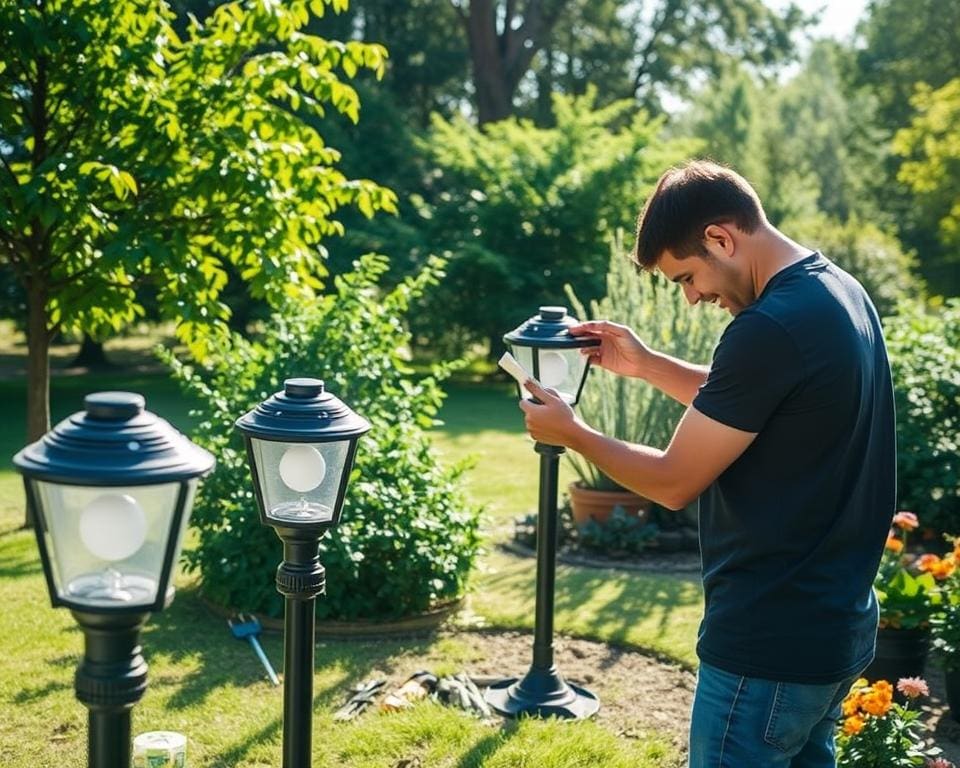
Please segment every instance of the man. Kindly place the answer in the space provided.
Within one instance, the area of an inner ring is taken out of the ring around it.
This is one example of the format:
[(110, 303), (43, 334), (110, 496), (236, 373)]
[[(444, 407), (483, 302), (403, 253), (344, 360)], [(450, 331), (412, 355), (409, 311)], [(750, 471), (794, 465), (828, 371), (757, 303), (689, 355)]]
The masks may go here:
[(640, 268), (656, 269), (680, 286), (690, 304), (717, 303), (734, 317), (721, 336), (710, 367), (693, 365), (648, 348), (631, 329), (606, 321), (584, 322), (570, 332), (600, 339), (600, 346), (584, 349), (593, 363), (619, 374), (641, 378), (688, 406), (666, 451), (627, 443), (600, 434), (581, 421), (563, 401), (531, 380), (525, 386), (541, 402), (521, 401), (529, 433), (540, 442), (571, 447), (619, 483), (674, 510), (698, 498), (705, 611), (696, 646), (700, 663), (690, 734), (690, 768), (823, 768), (835, 766), (833, 738), (842, 700), (851, 683), (873, 658), (879, 609), (872, 588), (895, 504), (895, 440), (892, 383), (878, 315), (860, 284), (820, 254), (796, 244), (770, 224), (752, 187), (732, 170), (707, 162), (695, 162), (663, 174), (639, 218), (634, 258)]

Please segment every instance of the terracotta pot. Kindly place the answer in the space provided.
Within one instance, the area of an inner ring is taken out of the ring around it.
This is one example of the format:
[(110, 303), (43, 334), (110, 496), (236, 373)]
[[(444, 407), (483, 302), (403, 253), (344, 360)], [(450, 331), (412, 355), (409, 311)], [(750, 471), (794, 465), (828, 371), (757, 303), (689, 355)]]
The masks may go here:
[(644, 520), (648, 515), (651, 505), (651, 501), (630, 491), (624, 490), (598, 490), (582, 487), (579, 482), (569, 484), (568, 488), (574, 521), (577, 525), (585, 523), (591, 519), (601, 524), (607, 521), (616, 505), (622, 507), (626, 513), (637, 516), (640, 520)]
[(895, 686), (900, 677), (922, 677), (930, 645), (930, 628), (900, 629), (885, 627), (878, 630), (875, 658), (862, 675), (872, 682), (879, 679), (885, 679)]

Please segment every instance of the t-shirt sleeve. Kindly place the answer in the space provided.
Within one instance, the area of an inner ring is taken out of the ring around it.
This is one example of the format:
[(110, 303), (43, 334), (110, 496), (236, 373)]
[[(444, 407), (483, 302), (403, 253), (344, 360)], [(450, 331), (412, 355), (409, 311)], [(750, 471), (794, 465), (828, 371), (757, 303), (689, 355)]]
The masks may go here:
[(772, 414), (788, 395), (802, 381), (803, 363), (794, 341), (780, 324), (765, 314), (747, 311), (736, 317), (726, 328), (715, 350), (709, 374), (694, 399), (692, 406), (705, 415), (728, 426), (751, 433), (759, 433)]

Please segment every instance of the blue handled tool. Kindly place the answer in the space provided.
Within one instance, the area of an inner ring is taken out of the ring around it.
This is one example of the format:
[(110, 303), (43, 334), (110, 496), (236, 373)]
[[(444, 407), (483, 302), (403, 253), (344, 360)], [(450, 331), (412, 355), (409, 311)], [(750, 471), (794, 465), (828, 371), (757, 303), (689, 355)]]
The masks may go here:
[(279, 679), (262, 648), (259, 641), (261, 626), (256, 617), (240, 613), (236, 619), (228, 619), (228, 625), (233, 636), (238, 639), (245, 639), (249, 641), (265, 669), (272, 683), (276, 686), (280, 685)]

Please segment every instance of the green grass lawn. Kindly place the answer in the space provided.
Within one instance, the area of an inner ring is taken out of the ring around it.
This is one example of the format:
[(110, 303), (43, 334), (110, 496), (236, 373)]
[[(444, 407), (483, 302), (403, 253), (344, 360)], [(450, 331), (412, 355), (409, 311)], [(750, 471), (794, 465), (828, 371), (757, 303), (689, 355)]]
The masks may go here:
[[(669, 766), (677, 757), (658, 739), (640, 742), (618, 737), (595, 722), (568, 724), (525, 722), (505, 730), (480, 724), (456, 712), (427, 703), (399, 716), (372, 714), (351, 725), (333, 724), (331, 714), (348, 683), (413, 665), (442, 668), (458, 662), (454, 639), (436, 637), (403, 641), (319, 643), (317, 650), (315, 752), (316, 765), (392, 766), (400, 759), (419, 756), (427, 766)], [(86, 740), (85, 711), (73, 698), (72, 678), (83, 640), (68, 611), (50, 609), (31, 532), (17, 530), (22, 520), (23, 488), (8, 459), (23, 445), (25, 388), (23, 379), (0, 380), (0, 396), (10, 405), (0, 439), (0, 595), (8, 619), (0, 639), (0, 700), (7, 715), (0, 719), (0, 764), (5, 768), (78, 763)], [(149, 692), (134, 711), (134, 731), (169, 728), (189, 734), (191, 766), (265, 766), (279, 763), (281, 692), (264, 681), (251, 650), (230, 638), (222, 620), (212, 615), (196, 595), (194, 584), (180, 577), (178, 597), (170, 609), (150, 620), (143, 645), (151, 667)], [(487, 553), (481, 558), (471, 586), (470, 611), (487, 627), (532, 628), (535, 561), (504, 554), (494, 544), (506, 536), (511, 518), (536, 509), (538, 456), (524, 430), (513, 388), (504, 385), (451, 384), (434, 444), (449, 461), (472, 455), (476, 462), (466, 477), (470, 494), (486, 506)], [(690, 666), (701, 603), (699, 584), (692, 577), (560, 567), (557, 580), (556, 631), (642, 648)], [(144, 393), (148, 408), (189, 432), (189, 404), (163, 374), (128, 374), (54, 378), (51, 397), (54, 421), (82, 407), (83, 394), (103, 389), (125, 389)], [(266, 653), (278, 663), (283, 654), (279, 636), (266, 637)], [(568, 468), (562, 467), (561, 485), (572, 479)]]

